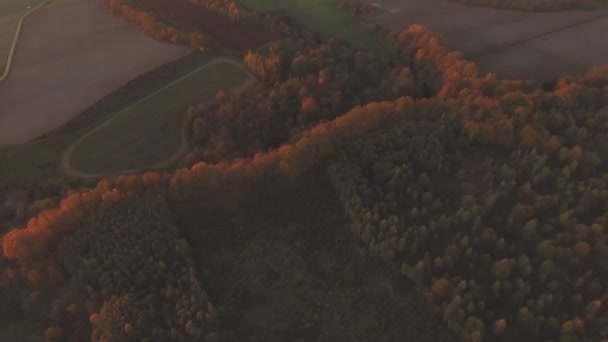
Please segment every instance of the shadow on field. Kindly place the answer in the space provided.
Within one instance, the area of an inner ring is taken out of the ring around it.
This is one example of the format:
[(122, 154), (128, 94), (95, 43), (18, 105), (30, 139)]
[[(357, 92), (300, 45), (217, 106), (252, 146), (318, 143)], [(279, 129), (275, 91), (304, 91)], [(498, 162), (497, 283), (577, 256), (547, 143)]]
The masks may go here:
[(290, 188), (276, 184), (241, 195), (227, 195), (176, 209), (178, 226), (191, 245), (203, 286), (218, 309), (224, 333), (222, 340), (233, 341), (429, 341), (435, 342), (452, 340), (438, 327), (440, 322), (430, 317), (422, 300), (404, 280), (389, 275), (399, 274), (360, 252), (350, 234), (345, 218), (330, 185), (321, 180), (313, 180)]

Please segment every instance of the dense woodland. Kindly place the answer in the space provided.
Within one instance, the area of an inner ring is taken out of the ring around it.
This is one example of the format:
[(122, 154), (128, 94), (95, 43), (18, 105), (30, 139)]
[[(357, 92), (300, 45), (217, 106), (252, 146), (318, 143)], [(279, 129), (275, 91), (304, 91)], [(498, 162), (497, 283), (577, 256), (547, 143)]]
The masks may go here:
[[(152, 172), (102, 181), (92, 188), (30, 186), (26, 191), (3, 189), (12, 201), (1, 210), (2, 219), (15, 229), (2, 237), (2, 287), (18, 288), (26, 309), (46, 313), (48, 340), (66, 341), (66, 336), (93, 336), (93, 340), (142, 340), (145, 336), (173, 340), (219, 339), (215, 310), (193, 270), (187, 242), (180, 240), (166, 203), (187, 203), (276, 178), (294, 180), (321, 172), (330, 179), (350, 221), (351, 232), (371, 256), (399, 266), (404, 281), (414, 282), (435, 312), (461, 341), (525, 338), (537, 341), (599, 341), (608, 339), (608, 159), (608, 67), (596, 68), (582, 77), (565, 77), (542, 85), (524, 81), (496, 79), (494, 75), (479, 75), (475, 66), (447, 47), (442, 38), (417, 25), (386, 37), (387, 52), (382, 56), (354, 49), (334, 39), (323, 40), (304, 34), (298, 38), (285, 39), (245, 54), (243, 63), (260, 77), (257, 83), (248, 82), (191, 108), (186, 112), (193, 149), (186, 159), (190, 167), (162, 174)], [(202, 4), (225, 12), (229, 2), (207, 1)], [(72, 290), (59, 298), (55, 291), (60, 285)]]
[(506, 9), (532, 11), (550, 11), (573, 10), (591, 10), (597, 8), (600, 0), (553, 0), (549, 1), (543, 0), (449, 0), (456, 2), (471, 5)]
[(204, 102), (190, 109), (187, 115), (191, 125), (192, 140), (197, 146), (191, 159), (213, 162), (244, 155), (249, 156), (254, 153), (279, 146), (319, 122), (333, 119), (354, 106), (376, 101), (395, 99), (400, 95), (423, 96), (427, 84), (417, 82), (403, 59), (392, 66), (371, 52), (357, 51), (335, 40), (329, 40), (319, 44), (304, 40), (292, 41), (284, 40), (245, 55), (244, 64), (251, 70), (258, 74), (261, 82), (248, 82), (227, 92), (218, 94), (214, 100)]
[(45, 312), (48, 328), (45, 332), (45, 339), (51, 341), (81, 340), (90, 334), (92, 341), (159, 340), (199, 340), (205, 336), (211, 338), (216, 326), (215, 310), (204, 290), (200, 288), (187, 242), (179, 239), (172, 214), (158, 189), (160, 175), (149, 174), (143, 177), (120, 177), (113, 182), (103, 181), (90, 191), (72, 192), (63, 199), (58, 208), (46, 209), (27, 222), (26, 229), (11, 231), (3, 237), (3, 253), (1, 286), (9, 288), (27, 286), (30, 291), (15, 294), (22, 296), (26, 313), (35, 316)]

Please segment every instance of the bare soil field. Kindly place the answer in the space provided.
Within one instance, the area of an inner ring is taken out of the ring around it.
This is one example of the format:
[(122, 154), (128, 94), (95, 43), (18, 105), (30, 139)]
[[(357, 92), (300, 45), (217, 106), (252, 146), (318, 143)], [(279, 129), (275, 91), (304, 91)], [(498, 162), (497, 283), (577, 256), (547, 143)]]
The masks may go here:
[(43, 7), (26, 19), (15, 57), (11, 72), (0, 88), (0, 146), (22, 143), (33, 139), (65, 123), (97, 100), (140, 74), (189, 53), (190, 49), (159, 42), (147, 36), (136, 26), (128, 24), (113, 16), (97, 0), (84, 0), (59, 6)]
[(32, 7), (41, 2), (41, 0), (2, 0), (0, 3), (0, 75), (3, 71), (4, 65), (5, 65), (18, 22), (23, 15), (29, 11), (28, 7)]
[(414, 8), (400, 8), (393, 0), (384, 4), (377, 2), (385, 10), (379, 20), (390, 28), (396, 30), (402, 30), (413, 24), (421, 24), (433, 31), (444, 35), (452, 48), (462, 51), (467, 58), (478, 63), (482, 72), (494, 72), (501, 78), (527, 78), (537, 80), (552, 79), (563, 74), (581, 73), (596, 64), (608, 64), (608, 46), (605, 42), (605, 31), (608, 26), (608, 11), (569, 11), (549, 13), (536, 13), (476, 7), (440, 1)]
[(20, 14), (15, 14), (0, 16), (0, 75), (4, 70), (5, 64), (8, 56), (17, 25), (22, 14), (18, 13)]
[(184, 23), (207, 34), (219, 44), (229, 49), (240, 51), (246, 51), (278, 39), (278, 36), (262, 30), (237, 24), (231, 21), (226, 17), (202, 7), (183, 0), (173, 0), (169, 1), (163, 0), (133, 0), (134, 4), (139, 8), (150, 10), (155, 13), (159, 13), (179, 22)]
[(608, 64), (608, 40), (605, 32), (608, 32), (608, 17), (587, 23), (578, 27), (569, 29), (545, 36), (494, 52), (474, 58), (480, 69), (487, 72), (491, 71), (500, 76), (521, 79), (543, 80), (548, 77), (557, 77), (564, 74), (584, 74), (595, 65), (603, 65)]
[(27, 8), (28, 6), (32, 7), (44, 1), (42, 0), (4, 0), (0, 2), (0, 16), (10, 15), (23, 13), (27, 12)]

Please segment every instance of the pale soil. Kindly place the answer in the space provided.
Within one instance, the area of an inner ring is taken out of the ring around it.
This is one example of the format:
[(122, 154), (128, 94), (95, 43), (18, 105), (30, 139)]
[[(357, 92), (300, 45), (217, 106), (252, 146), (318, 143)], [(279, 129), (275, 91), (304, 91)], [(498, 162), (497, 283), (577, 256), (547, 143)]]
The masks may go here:
[[(606, 43), (606, 28), (608, 24), (608, 11), (570, 11), (550, 13), (535, 13), (476, 7), (438, 1), (412, 9), (403, 8), (396, 13), (400, 8), (393, 3), (389, 4), (394, 13), (388, 10), (384, 11), (379, 19), (381, 23), (395, 30), (402, 30), (413, 24), (420, 24), (427, 27), (432, 31), (444, 35), (451, 47), (460, 51), (468, 58), (479, 63), (482, 73), (495, 72), (499, 77), (510, 78), (528, 78), (538, 80), (552, 79), (563, 74), (581, 73), (596, 64), (608, 64), (608, 43)], [(586, 23), (585, 22), (601, 16), (605, 17)]]
[(65, 123), (105, 95), (139, 75), (189, 53), (190, 49), (159, 42), (145, 35), (139, 27), (127, 23), (111, 15), (97, 0), (83, 0), (59, 6), (45, 6), (26, 19), (9, 76), (0, 87), (0, 146), (27, 142)]

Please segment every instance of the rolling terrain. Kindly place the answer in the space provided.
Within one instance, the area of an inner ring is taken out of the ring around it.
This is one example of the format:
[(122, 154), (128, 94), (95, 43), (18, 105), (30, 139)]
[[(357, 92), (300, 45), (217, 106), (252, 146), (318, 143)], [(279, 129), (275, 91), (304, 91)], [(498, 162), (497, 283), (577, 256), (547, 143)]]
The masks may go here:
[(188, 148), (183, 115), (188, 107), (196, 103), (196, 99), (212, 96), (218, 91), (243, 82), (247, 77), (254, 78), (239, 63), (229, 59), (218, 58), (211, 61), (187, 75), (171, 83), (121, 112), (116, 114), (109, 120), (97, 126), (82, 136), (66, 149), (62, 157), (62, 169), (68, 175), (83, 178), (93, 178), (113, 174), (118, 174), (144, 168), (159, 169), (175, 164), (184, 155)]
[[(608, 65), (589, 68), (605, 54), (596, 46), (584, 53), (574, 49), (599, 43), (604, 11), (541, 14), (466, 7), (454, 3), (386, 0), (378, 5), (381, 21), (395, 25), (396, 31), (359, 34), (373, 8), (345, 0), (334, 5), (328, 1), (308, 3), (247, 0), (179, 0), (103, 0), (108, 8), (96, 7), (130, 23), (124, 25), (162, 41), (194, 52), (148, 70), (118, 85), (95, 78), (109, 89), (43, 138), (0, 149), (0, 340), (89, 341), (343, 341), (583, 342), (608, 340)], [(47, 45), (52, 61), (74, 61), (69, 40), (57, 40), (57, 50)], [(66, 91), (65, 103), (83, 80), (67, 72), (52, 74)], [(20, 72), (32, 72), (49, 57), (30, 46)], [(62, 0), (45, 9), (57, 10), (88, 3), (78, 0)], [(88, 40), (112, 38), (91, 29)], [(121, 56), (126, 43), (109, 52)], [(500, 75), (521, 72), (521, 80)], [(406, 21), (426, 21), (432, 29)]]
[(96, 0), (85, 0), (58, 6), (44, 7), (32, 14), (25, 23), (10, 74), (0, 88), (0, 102), (2, 106), (0, 113), (0, 147), (30, 141), (62, 125), (100, 98), (136, 76), (188, 53), (189, 49), (158, 42), (144, 35), (136, 28), (112, 16)]

